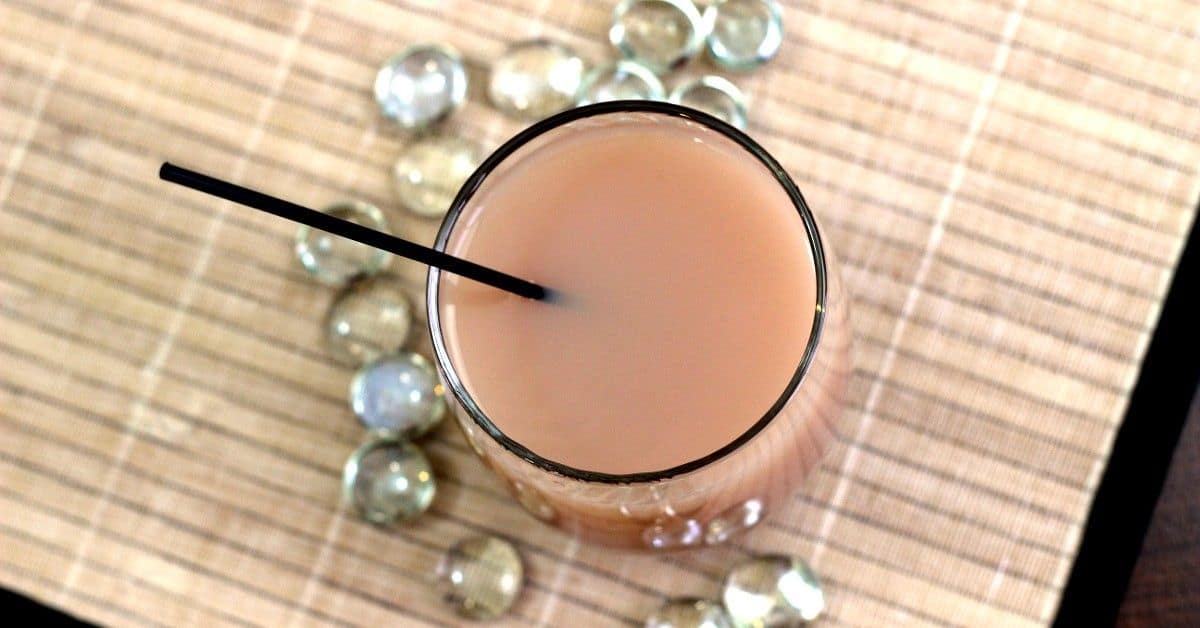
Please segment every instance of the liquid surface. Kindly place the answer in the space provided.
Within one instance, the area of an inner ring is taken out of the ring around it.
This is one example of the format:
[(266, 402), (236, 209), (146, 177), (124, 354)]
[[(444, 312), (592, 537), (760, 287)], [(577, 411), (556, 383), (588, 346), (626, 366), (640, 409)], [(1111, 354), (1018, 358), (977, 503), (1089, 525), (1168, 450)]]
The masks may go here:
[(487, 178), (459, 218), (447, 246), (448, 252), (554, 288), (565, 296), (561, 303), (534, 302), (448, 274), (441, 274), (440, 315), (449, 358), (473, 399), (503, 432), (540, 456), (579, 469), (616, 474), (661, 471), (702, 457), (735, 440), (771, 408), (794, 375), (809, 339), (816, 301), (815, 270), (806, 230), (787, 193), (760, 162), (732, 141), (707, 128), (663, 115), (621, 115), (572, 123), (518, 150)]

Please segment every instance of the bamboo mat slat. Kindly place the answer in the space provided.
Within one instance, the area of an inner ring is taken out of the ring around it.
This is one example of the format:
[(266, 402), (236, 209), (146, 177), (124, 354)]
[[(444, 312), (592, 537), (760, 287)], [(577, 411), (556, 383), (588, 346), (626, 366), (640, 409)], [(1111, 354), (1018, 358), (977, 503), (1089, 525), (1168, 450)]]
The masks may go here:
[[(530, 585), (503, 625), (635, 625), (667, 595), (715, 596), (728, 563), (751, 551), (794, 552), (810, 560), (828, 584), (828, 626), (1037, 626), (1052, 620), (1087, 512), (1200, 194), (1200, 96), (1193, 75), (1200, 62), (1200, 8), (1188, 3), (867, 0), (786, 2), (783, 53), (760, 71), (735, 78), (753, 100), (751, 132), (788, 168), (825, 224), (853, 298), (857, 356), (842, 440), (784, 511), (731, 547), (660, 557), (593, 548), (534, 524), (503, 492), (449, 426), (427, 443), (442, 478), (432, 513), (411, 526), (381, 531), (344, 514), (337, 506), (340, 466), (361, 435), (344, 402), (350, 373), (327, 358), (319, 324), (333, 293), (307, 281), (291, 253), (287, 224), (156, 182), (156, 164), (167, 158), (316, 205), (354, 196), (382, 206), (396, 232), (430, 242), (437, 225), (405, 215), (390, 196), (388, 166), (408, 139), (379, 118), (369, 91), (378, 62), (408, 43), (440, 40), (463, 50), (474, 82), (470, 102), (447, 126), (493, 147), (521, 128), (481, 101), (487, 63), (515, 39), (542, 35), (573, 46), (595, 63), (613, 56), (605, 40), (611, 2), (436, 0), (283, 3), (2, 0), (0, 10), (0, 584), (93, 620), (115, 625), (437, 625), (457, 623), (426, 585), (440, 552), (461, 537), (486, 531), (515, 535), (527, 560)], [(420, 302), (421, 267), (403, 262), (394, 268)]]

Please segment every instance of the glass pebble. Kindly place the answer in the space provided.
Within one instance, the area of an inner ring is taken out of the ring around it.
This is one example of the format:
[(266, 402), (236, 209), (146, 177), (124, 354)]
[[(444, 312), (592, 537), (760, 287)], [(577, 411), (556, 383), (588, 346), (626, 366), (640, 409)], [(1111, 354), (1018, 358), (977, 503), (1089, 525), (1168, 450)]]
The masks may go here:
[[(388, 266), (392, 257), (387, 252), (306, 226), (301, 226), (296, 233), (295, 251), (304, 269), (317, 281), (332, 285), (341, 285), (356, 277), (374, 275)], [(372, 205), (355, 201), (346, 201), (326, 207), (322, 211), (333, 216), (380, 231), (388, 232), (386, 222), (381, 211)]]
[(608, 34), (610, 41), (625, 58), (634, 60), (659, 73), (679, 68), (699, 52), (707, 34), (703, 17), (692, 0), (621, 0), (614, 9), (613, 22)]
[(436, 483), (429, 460), (415, 444), (386, 437), (374, 437), (351, 455), (344, 468), (343, 485), (343, 499), (371, 523), (382, 525), (413, 519), (427, 510), (436, 493)]
[(576, 98), (577, 105), (581, 105), (618, 100), (661, 100), (665, 98), (665, 90), (660, 80), (650, 69), (635, 61), (623, 60), (594, 68), (584, 78)]
[(783, 36), (782, 11), (777, 0), (717, 0), (705, 10), (704, 18), (710, 29), (707, 39), (707, 45), (710, 56), (720, 65), (733, 70), (747, 70), (757, 67), (775, 56), (781, 45)]
[(696, 598), (676, 598), (665, 602), (662, 606), (647, 618), (645, 622), (645, 628), (733, 628), (733, 624), (722, 606), (718, 602)]
[(481, 150), (476, 144), (463, 138), (451, 136), (433, 136), (414, 142), (403, 151), (393, 167), (393, 186), (398, 200), (410, 211), (424, 217), (440, 217), (444, 215), (462, 186), (482, 161)]
[(439, 382), (434, 367), (422, 355), (408, 352), (381, 357), (361, 367), (353, 377), (350, 388), (350, 405), (355, 414), (368, 429), (385, 431), (405, 438), (416, 438), (436, 427), (447, 413), (443, 387)]
[(723, 543), (736, 534), (756, 526), (762, 519), (764, 515), (763, 501), (756, 499), (751, 499), (729, 508), (714, 517), (706, 524), (704, 539), (705, 543), (710, 545)]
[(820, 583), (813, 571), (799, 558), (781, 555), (765, 555), (752, 558), (737, 565), (726, 576), (723, 589), (723, 603), (736, 626), (790, 626), (802, 621), (813, 621), (824, 611), (825, 603)]
[(518, 118), (539, 119), (572, 106), (586, 67), (582, 58), (565, 46), (541, 39), (515, 43), (491, 68), (489, 84), (489, 97), (494, 106), (505, 113)]
[(423, 44), (409, 47), (386, 61), (377, 74), (374, 86), (375, 96), (383, 114), (405, 128), (416, 129), (425, 127), (446, 117), (464, 103), (466, 97), (467, 78), (461, 55), (449, 46)]
[(693, 108), (714, 116), (740, 129), (745, 129), (747, 121), (746, 101), (742, 92), (733, 83), (719, 76), (707, 75), (681, 83), (671, 92), (669, 100), (674, 103)]
[(642, 535), (643, 544), (652, 549), (666, 550), (697, 545), (703, 541), (704, 531), (700, 523), (694, 519), (679, 517), (666, 517), (657, 521), (643, 530)]
[(505, 613), (512, 605), (521, 591), (524, 581), (524, 570), (521, 558), (515, 547), (507, 541), (497, 537), (485, 536), (463, 540), (448, 549), (442, 558), (437, 571), (439, 591), (444, 601), (461, 616), (477, 620), (495, 619)]
[(326, 318), (326, 336), (330, 353), (340, 363), (355, 366), (365, 364), (383, 355), (399, 351), (407, 340), (412, 327), (412, 306), (399, 281), (389, 277), (374, 277), (356, 281), (339, 293), (332, 303)]

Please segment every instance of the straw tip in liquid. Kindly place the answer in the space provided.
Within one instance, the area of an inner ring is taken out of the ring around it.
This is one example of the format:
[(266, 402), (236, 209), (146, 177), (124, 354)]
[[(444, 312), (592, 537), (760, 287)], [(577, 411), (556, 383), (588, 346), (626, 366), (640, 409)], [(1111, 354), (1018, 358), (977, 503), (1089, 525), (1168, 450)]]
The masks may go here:
[(579, 305), (579, 301), (570, 295), (561, 291), (542, 287), (543, 295), (539, 300), (545, 303), (551, 304), (559, 306), (574, 307)]

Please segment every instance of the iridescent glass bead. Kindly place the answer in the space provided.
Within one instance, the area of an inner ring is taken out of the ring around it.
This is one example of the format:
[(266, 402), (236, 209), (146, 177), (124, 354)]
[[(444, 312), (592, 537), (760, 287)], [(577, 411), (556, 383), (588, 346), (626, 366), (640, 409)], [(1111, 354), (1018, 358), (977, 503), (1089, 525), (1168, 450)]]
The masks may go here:
[(676, 86), (669, 96), (671, 102), (696, 109), (714, 116), (740, 129), (744, 129), (747, 122), (747, 111), (745, 95), (733, 83), (719, 76), (708, 75), (686, 81)]
[[(304, 269), (317, 281), (332, 285), (341, 285), (356, 277), (374, 275), (388, 266), (391, 256), (387, 252), (307, 226), (302, 226), (297, 230), (294, 249)], [(381, 211), (372, 205), (355, 201), (345, 201), (326, 207), (322, 211), (335, 217), (377, 230), (387, 232), (387, 226)]]
[(443, 386), (439, 383), (434, 367), (422, 355), (408, 352), (383, 356), (361, 367), (352, 380), (350, 388), (350, 405), (355, 414), (367, 428), (387, 432), (407, 438), (416, 438), (436, 427), (442, 420), (446, 412)]
[(424, 217), (440, 217), (444, 215), (462, 186), (479, 165), (482, 159), (482, 151), (474, 142), (455, 136), (437, 135), (418, 140), (404, 149), (393, 167), (393, 186), (398, 199), (410, 211)]
[(462, 105), (466, 98), (467, 78), (462, 59), (458, 52), (446, 45), (423, 44), (410, 47), (386, 61), (376, 75), (374, 94), (383, 114), (405, 128), (419, 129), (440, 121)]
[(542, 39), (536, 39), (513, 44), (491, 68), (488, 91), (491, 102), (501, 111), (515, 117), (527, 119), (539, 119), (570, 107), (573, 103), (585, 70), (584, 61), (573, 51), (565, 46)]
[(658, 73), (679, 68), (699, 52), (707, 34), (705, 22), (692, 0), (622, 0), (615, 8), (609, 34), (610, 41), (624, 57), (641, 63)]
[(665, 90), (660, 80), (650, 69), (634, 61), (624, 60), (593, 68), (584, 78), (577, 96), (577, 104), (581, 105), (618, 100), (661, 100), (665, 98)]
[(705, 526), (704, 540), (706, 544), (719, 544), (725, 542), (734, 535), (754, 527), (761, 521), (764, 515), (764, 506), (762, 501), (758, 499), (750, 499), (729, 508), (710, 519)]
[(365, 364), (385, 354), (398, 352), (408, 339), (412, 325), (412, 306), (399, 281), (391, 277), (382, 276), (362, 279), (344, 288), (335, 298), (326, 317), (326, 336), (329, 351), (339, 363), (355, 366)]
[(438, 587), (442, 597), (459, 615), (476, 620), (488, 620), (498, 618), (510, 608), (518, 596), (524, 584), (524, 570), (521, 558), (515, 547), (506, 540), (491, 536), (464, 539), (447, 550), (438, 567)]
[(343, 476), (343, 499), (369, 522), (381, 525), (413, 519), (427, 510), (436, 493), (436, 484), (431, 465), (421, 450), (414, 444), (385, 437), (373, 436), (369, 441), (353, 453), (345, 465)]
[(813, 571), (799, 558), (781, 555), (765, 555), (751, 558), (735, 566), (726, 576), (722, 596), (725, 608), (736, 625), (750, 627), (790, 626), (803, 621), (812, 621), (820, 615), (826, 605), (820, 583)]
[(667, 601), (646, 619), (644, 628), (733, 628), (733, 624), (719, 602), (695, 598), (677, 598)]
[(733, 70), (748, 70), (758, 66), (775, 56), (781, 46), (783, 34), (781, 7), (776, 0), (716, 0), (705, 11), (705, 20), (711, 29), (707, 38), (707, 45), (710, 56), (720, 65)]

